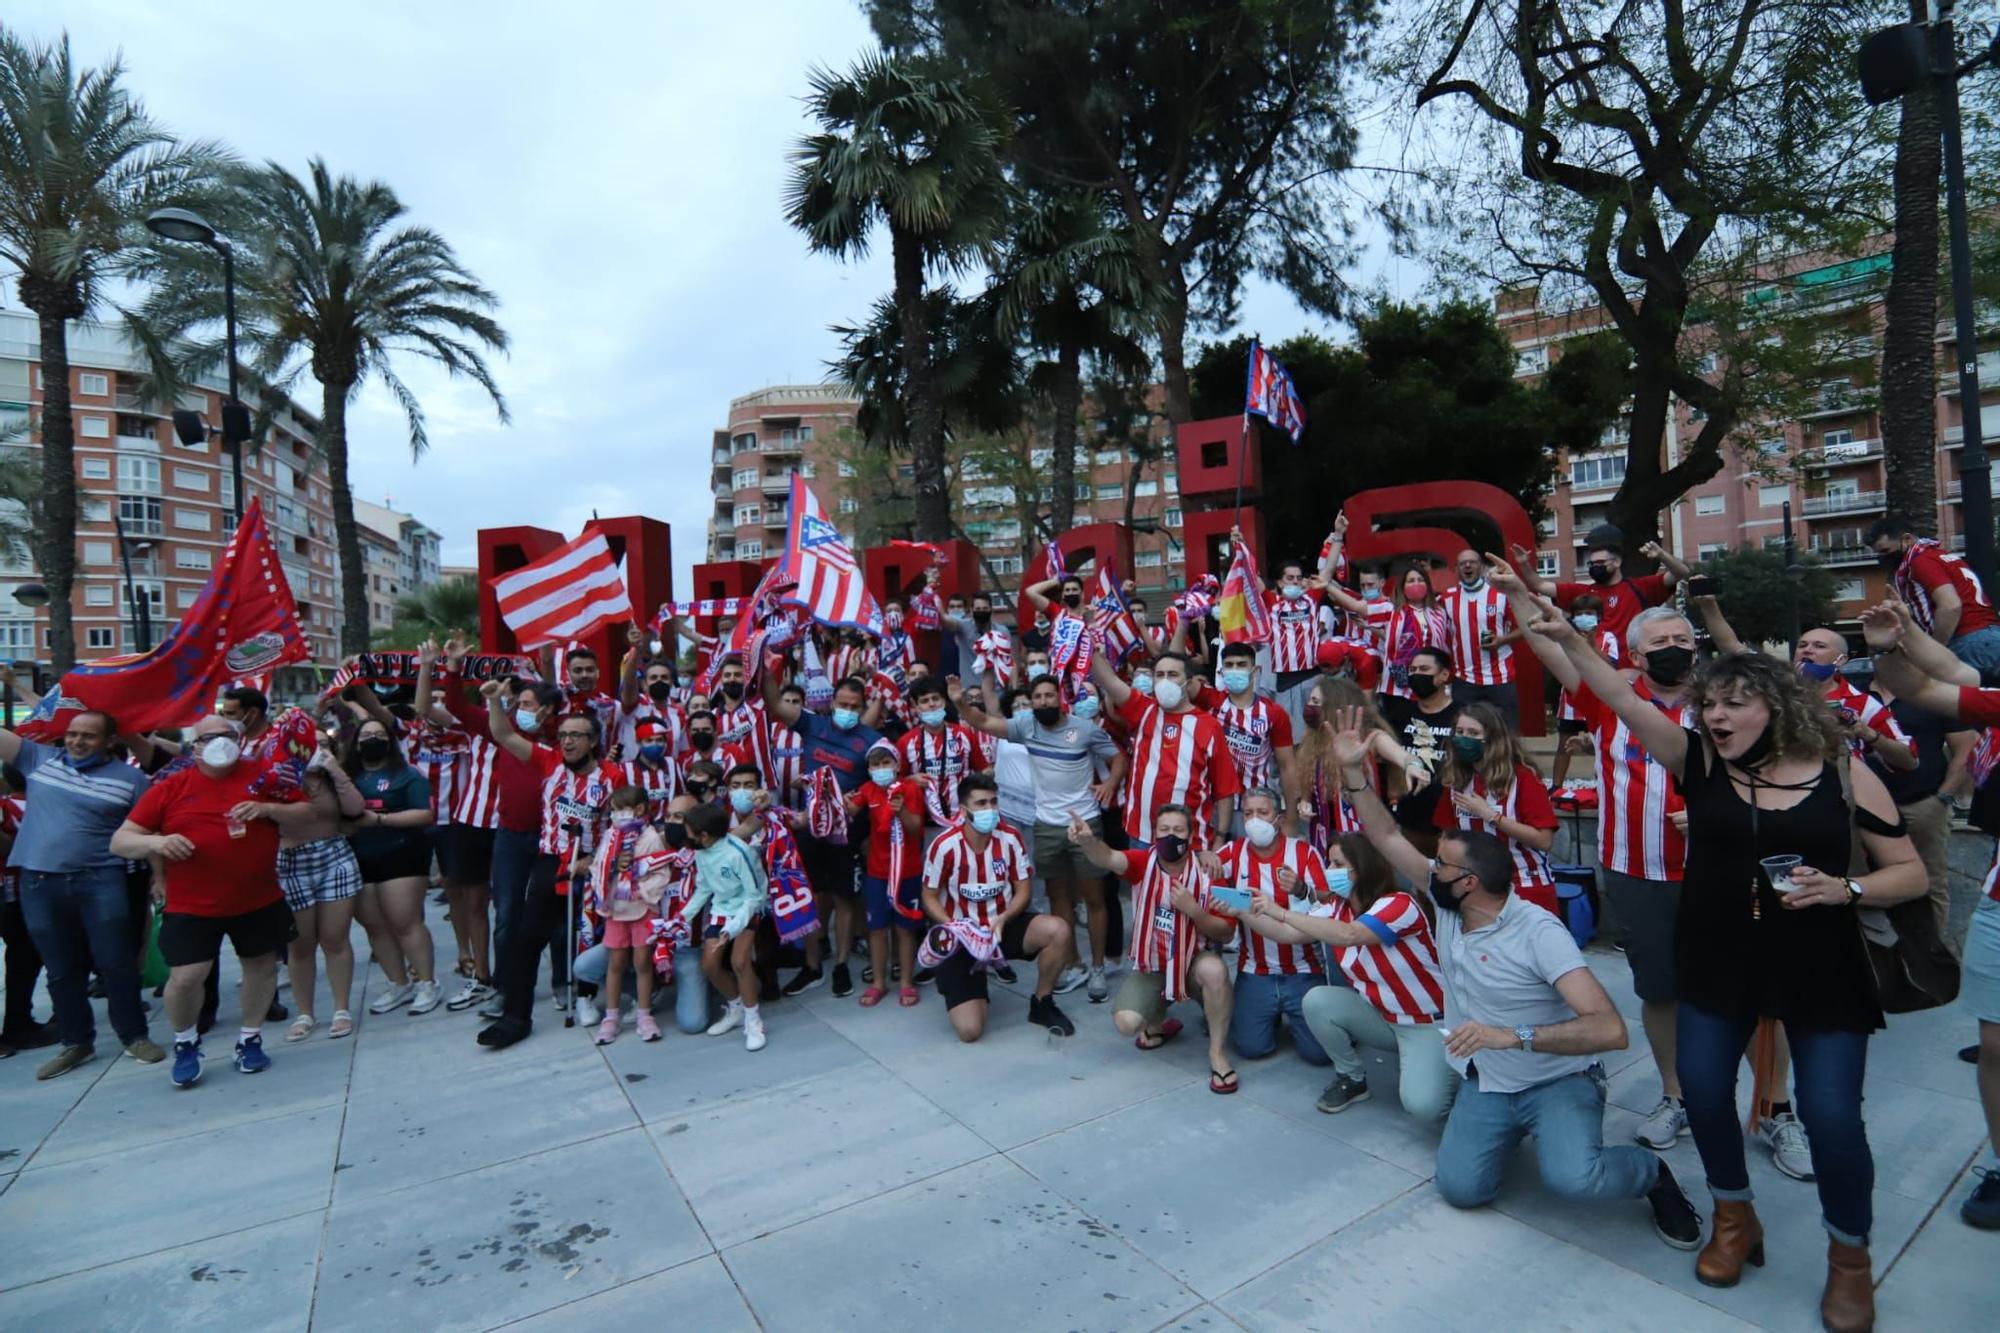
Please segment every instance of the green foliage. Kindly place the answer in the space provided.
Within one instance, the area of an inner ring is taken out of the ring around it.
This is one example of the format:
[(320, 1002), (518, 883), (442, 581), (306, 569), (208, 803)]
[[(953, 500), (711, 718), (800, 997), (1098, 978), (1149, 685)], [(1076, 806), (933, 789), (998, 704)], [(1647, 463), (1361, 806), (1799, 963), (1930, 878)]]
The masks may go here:
[[(1024, 391), (1016, 343), (999, 333), (997, 299), (991, 294), (971, 300), (957, 300), (948, 289), (935, 288), (925, 294), (920, 305), (927, 335), (929, 371), (941, 396), (946, 451), (959, 434), (1003, 431), (1019, 421)], [(911, 450), (909, 363), (904, 356), (901, 317), (893, 296), (877, 300), (865, 325), (833, 325), (844, 352), (831, 365), (837, 379), (860, 396), (856, 425), (863, 442), (873, 449), (907, 456)]]
[(1835, 576), (1811, 554), (1799, 555), (1797, 578), (1788, 575), (1783, 551), (1746, 545), (1702, 561), (1698, 572), (1724, 580), (1719, 603), (1732, 628), (1747, 645), (1789, 642), (1794, 631), (1832, 623), (1836, 616)]
[(394, 606), (392, 624), (388, 629), (377, 632), (372, 646), (381, 649), (412, 649), (429, 637), (442, 642), (452, 636), (462, 637), (473, 650), (478, 649), (479, 585), (475, 578), (453, 576), (399, 598)]

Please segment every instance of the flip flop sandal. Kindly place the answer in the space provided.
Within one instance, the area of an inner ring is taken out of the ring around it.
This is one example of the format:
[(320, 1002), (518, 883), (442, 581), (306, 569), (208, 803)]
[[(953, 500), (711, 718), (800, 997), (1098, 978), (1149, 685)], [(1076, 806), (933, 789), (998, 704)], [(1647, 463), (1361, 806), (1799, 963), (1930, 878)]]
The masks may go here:
[(1182, 1023), (1176, 1019), (1169, 1018), (1163, 1022), (1159, 1032), (1155, 1034), (1149, 1034), (1143, 1031), (1135, 1037), (1135, 1046), (1142, 1051), (1149, 1051), (1157, 1049), (1179, 1035), (1183, 1028)]
[(297, 1042), (307, 1039), (317, 1026), (313, 1015), (301, 1012), (293, 1021), (285, 1035), (286, 1042)]
[(899, 994), (899, 1004), (903, 1007), (910, 1007), (918, 1004), (921, 998), (920, 993), (915, 987), (903, 986)]
[(347, 1037), (355, 1030), (354, 1020), (348, 1011), (335, 1011), (329, 1030), (329, 1039), (337, 1039)]
[(1220, 1095), (1230, 1095), (1239, 1091), (1240, 1082), (1236, 1071), (1232, 1070), (1225, 1073), (1211, 1069), (1210, 1092)]
[(887, 992), (884, 988), (877, 986), (868, 986), (859, 997), (859, 1002), (862, 1007), (873, 1007), (879, 1004), (885, 997)]

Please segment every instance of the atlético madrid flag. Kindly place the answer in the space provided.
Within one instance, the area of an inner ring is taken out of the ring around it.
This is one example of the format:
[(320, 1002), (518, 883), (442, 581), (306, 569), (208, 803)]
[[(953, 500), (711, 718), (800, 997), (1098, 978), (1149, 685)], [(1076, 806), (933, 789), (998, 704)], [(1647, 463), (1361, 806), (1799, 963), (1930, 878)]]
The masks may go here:
[(491, 581), (502, 620), (514, 633), (522, 651), (531, 651), (551, 643), (564, 644), (584, 637), (607, 624), (635, 619), (629, 592), (606, 539), (598, 529), (588, 526), (578, 538), (535, 562)]
[(877, 636), (882, 633), (881, 611), (867, 588), (859, 564), (837, 529), (826, 519), (811, 488), (796, 472), (792, 477), (786, 550), (777, 567), (781, 581), (797, 585), (779, 598), (782, 604), (803, 609), (817, 622), (832, 626), (860, 629)]
[(59, 739), (75, 711), (98, 710), (110, 713), (121, 731), (129, 734), (190, 725), (213, 708), (217, 692), (231, 681), (265, 675), (279, 665), (308, 659), (311, 654), (299, 627), (294, 599), (269, 536), (259, 502), (252, 500), (220, 560), (193, 603), (158, 646), (144, 654), (109, 657), (73, 668), (44, 697), (19, 733), (37, 739)]

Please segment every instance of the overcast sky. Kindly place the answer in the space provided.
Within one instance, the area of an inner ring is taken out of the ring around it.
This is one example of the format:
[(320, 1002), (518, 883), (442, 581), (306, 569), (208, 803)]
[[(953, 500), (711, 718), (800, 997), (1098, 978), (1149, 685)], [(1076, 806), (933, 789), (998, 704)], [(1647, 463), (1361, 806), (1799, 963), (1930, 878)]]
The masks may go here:
[[(333, 8), (196, 2), (149, 6), (100, 0), (12, 0), (6, 22), (37, 41), (69, 31), (78, 60), (98, 65), (122, 49), (129, 83), (154, 115), (183, 136), (220, 138), (248, 159), (274, 159), (300, 175), (315, 154), (337, 172), (388, 182), (417, 222), (437, 228), (498, 298), (513, 350), (494, 367), (515, 421), (504, 428), (478, 390), (409, 359), (400, 367), (429, 414), (431, 450), (413, 466), (400, 412), (371, 381), (348, 418), (356, 494), (409, 511), (443, 533), (446, 564), (472, 564), (479, 527), (532, 523), (574, 534), (591, 513), (643, 513), (672, 523), (678, 587), (703, 555), (711, 431), (725, 424), (729, 398), (769, 384), (819, 380), (837, 347), (827, 325), (857, 319), (890, 284), (885, 248), (852, 265), (810, 255), (780, 214), (787, 148), (805, 127), (800, 99), (810, 65), (845, 65), (871, 44), (858, 8), (839, 0), (693, 5), (351, 3)], [(1260, 286), (1246, 301), (1243, 323), (1275, 341), (1310, 323), (1283, 293)], [(1396, 278), (1393, 265), (1358, 279)], [(0, 302), (19, 304), (10, 280)]]

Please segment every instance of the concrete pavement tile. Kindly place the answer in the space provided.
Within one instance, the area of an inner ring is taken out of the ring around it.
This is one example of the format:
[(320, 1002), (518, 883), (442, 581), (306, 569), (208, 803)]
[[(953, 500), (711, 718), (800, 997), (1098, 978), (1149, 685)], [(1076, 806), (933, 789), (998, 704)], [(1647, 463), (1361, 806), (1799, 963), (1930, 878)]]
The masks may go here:
[(1242, 1077), (1240, 1096), (1287, 1117), (1312, 1131), (1382, 1159), (1422, 1179), (1432, 1176), (1441, 1126), (1423, 1124), (1402, 1111), (1398, 1095), (1399, 1062), (1393, 1052), (1359, 1051), (1371, 1091), (1370, 1099), (1333, 1115), (1319, 1112), (1314, 1104), (1331, 1077), (1330, 1068), (1309, 1066), (1288, 1052), (1256, 1062), (1238, 1061)]
[(991, 1146), (879, 1067), (842, 1070), (722, 1106), (699, 1108), (680, 1120), (652, 1122), (648, 1127), (687, 1199), (719, 1249), (890, 1190), (991, 1153)]
[(335, 1197), (340, 1203), (636, 1127), (638, 1118), (594, 1048), (586, 1047), (537, 1063), (514, 1059), (512, 1051), (502, 1052), (473, 1076), (440, 1089), (413, 1079), (399, 1096), (353, 1101), (348, 1108)]
[(1949, 1191), (1971, 1157), (1987, 1144), (1987, 1127), (1978, 1103), (1939, 1095), (1928, 1090), (1872, 1076), (1865, 1081), (1863, 1111), (1868, 1141), (1875, 1160), (1877, 1190), (1890, 1190), (1919, 1201), (1932, 1202)]
[(1201, 1333), (1212, 1330), (1238, 1331), (1243, 1327), (1223, 1312), (1210, 1304), (1204, 1304), (1160, 1326), (1154, 1333)]
[[(1316, 1330), (1401, 1328), (1478, 1333), (1514, 1328), (1605, 1333), (1610, 1330), (1745, 1330), (1750, 1326), (1661, 1287), (1646, 1277), (1567, 1245), (1492, 1210), (1456, 1210), (1427, 1188), (1404, 1197), (1294, 1256), (1215, 1302), (1246, 1328)], [(1675, 1255), (1691, 1267), (1692, 1255)]]
[(984, 1324), (1030, 1329), (1123, 1330), (1152, 1328), (1195, 1305), (1196, 1295), (1011, 1162), (995, 1156), (728, 1249), (722, 1255), (766, 1330), (823, 1330), (835, 1322), (855, 1328), (946, 1328)]
[(659, 1043), (641, 1043), (628, 1028), (603, 1054), (644, 1121), (684, 1118), (689, 1113), (846, 1070), (877, 1068), (866, 1054), (836, 1034), (794, 1000), (771, 1007), (767, 1019), (768, 1044), (761, 1052), (747, 1052), (740, 1029), (717, 1037), (683, 1034), (670, 1028)]
[[(1976, 1182), (1968, 1169), (1945, 1195), (1941, 1206), (1931, 1215), (1882, 1280), (1877, 1292), (1878, 1324), (1886, 1328), (1923, 1328), (1943, 1333), (1966, 1333), (1993, 1326), (1995, 1234), (1971, 1228), (1961, 1221), (1958, 1210)], [(1984, 1156), (1977, 1165), (1988, 1165)]]
[(1235, 1287), (1302, 1245), (1326, 1235), (1421, 1183), (1421, 1177), (1335, 1142), (1238, 1096), (1218, 1097), (1202, 1086), (1174, 1092), (1017, 1149), (1009, 1155), (1048, 1186), (1071, 1199), (1136, 1248), (1209, 1299)]
[(583, 1327), (641, 1327), (660, 1324), (701, 1333), (754, 1333), (758, 1325), (720, 1258), (710, 1255), (506, 1326), (515, 1333), (563, 1333)]
[(1886, 1031), (1877, 1034), (1869, 1044), (1867, 1073), (1870, 1080), (1884, 1078), (1975, 1102), (1978, 1098), (1975, 1067), (1956, 1058), (1957, 1050), (1978, 1041), (1977, 1019), (1959, 1003), (1914, 1014), (1888, 1016)]
[[(325, 1207), (341, 1117), (337, 1108), (301, 1112), (235, 1126), (223, 1133), (193, 1136), (167, 1145), (132, 1148), (42, 1168), (29, 1166), (0, 1200), (0, 1233), (11, 1238), (0, 1250), (0, 1289), (143, 1255), (167, 1245), (215, 1236)], [(243, 1079), (224, 1069), (180, 1096), (214, 1101), (220, 1113)]]
[(26, 1330), (179, 1328), (303, 1329), (309, 1320), (324, 1212), (318, 1211), (0, 1293), (0, 1326)]
[(330, 1207), (315, 1312), (315, 1326), (333, 1329), (359, 1328), (483, 1329), (555, 1308), (708, 1253), (710, 1247), (644, 1135), (634, 1130), (455, 1176), (445, 1186), (432, 1185), (355, 1200), (338, 1200)]
[(52, 1049), (23, 1051), (7, 1061), (0, 1061), (0, 1172), (12, 1173), (27, 1163), (64, 1118), (71, 1114), (102, 1075), (106, 1056), (101, 1053), (98, 1061), (46, 1082), (35, 1081), (33, 1071), (54, 1054)]

